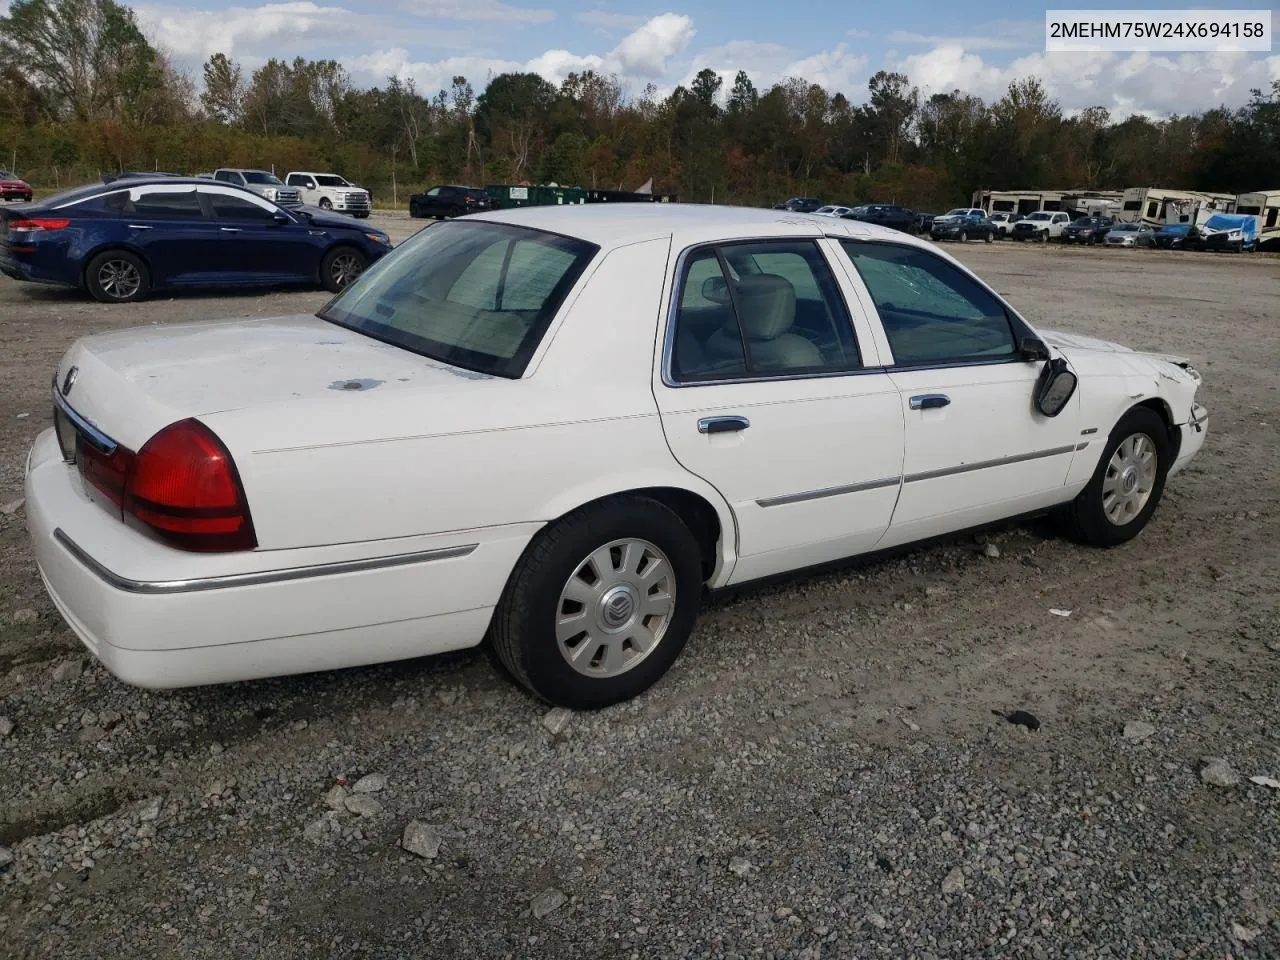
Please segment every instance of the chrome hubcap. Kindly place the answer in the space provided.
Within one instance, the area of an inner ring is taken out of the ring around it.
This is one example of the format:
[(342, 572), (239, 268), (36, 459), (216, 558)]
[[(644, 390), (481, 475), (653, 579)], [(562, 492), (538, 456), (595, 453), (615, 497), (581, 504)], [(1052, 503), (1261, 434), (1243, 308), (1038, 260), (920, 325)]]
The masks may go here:
[(341, 254), (333, 260), (331, 268), (332, 276), (336, 286), (344, 287), (354, 281), (362, 273), (362, 268), (358, 259), (352, 254)]
[(1158, 465), (1158, 458), (1155, 445), (1148, 435), (1140, 433), (1127, 437), (1115, 451), (1108, 463), (1102, 489), (1102, 503), (1104, 514), (1113, 525), (1123, 526), (1131, 522), (1144, 509), (1154, 489)]
[(141, 277), (137, 268), (129, 261), (108, 261), (100, 267), (98, 281), (100, 288), (111, 298), (120, 300), (127, 299), (137, 293), (141, 285)]
[(670, 561), (660, 549), (646, 540), (628, 539), (613, 541), (597, 549), (579, 563), (561, 591), (556, 614), (556, 644), (568, 664), (578, 673), (595, 678), (611, 678), (632, 669), (655, 650), (665, 635), (674, 614), (676, 587)]

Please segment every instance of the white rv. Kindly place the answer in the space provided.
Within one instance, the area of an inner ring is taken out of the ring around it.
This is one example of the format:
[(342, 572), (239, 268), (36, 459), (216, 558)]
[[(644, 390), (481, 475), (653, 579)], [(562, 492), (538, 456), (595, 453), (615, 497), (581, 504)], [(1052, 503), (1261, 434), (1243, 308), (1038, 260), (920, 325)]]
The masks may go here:
[(973, 193), (971, 206), (982, 208), (987, 214), (1000, 213), (1009, 213), (1021, 217), (1040, 211), (1057, 211), (1063, 209), (1063, 193), (1059, 191), (1022, 190), (1018, 191), (996, 191), (980, 190)]
[(1234, 211), (1235, 198), (1228, 195), (1147, 187), (1149, 188), (1129, 188), (1124, 193), (1122, 208), (1117, 218), (1121, 221), (1145, 223), (1157, 228), (1170, 224), (1189, 224), (1198, 225), (1215, 213), (1229, 213)]
[(1259, 216), (1259, 245), (1270, 243), (1280, 243), (1280, 188), (1239, 195), (1236, 199), (1236, 214)]

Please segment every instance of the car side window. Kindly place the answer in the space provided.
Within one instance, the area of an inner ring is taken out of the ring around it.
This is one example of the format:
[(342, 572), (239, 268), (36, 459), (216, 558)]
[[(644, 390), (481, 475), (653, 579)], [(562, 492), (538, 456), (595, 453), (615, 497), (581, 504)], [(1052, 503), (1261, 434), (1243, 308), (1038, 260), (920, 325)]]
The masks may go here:
[(268, 222), (274, 219), (274, 212), (249, 200), (224, 193), (209, 193), (209, 199), (215, 214), (220, 219), (262, 222)]
[(896, 367), (1014, 359), (1017, 355), (1016, 341), (1008, 315), (998, 300), (965, 273), (927, 250), (894, 244), (841, 240), (841, 246), (852, 261), (872, 297), (893, 353)]
[(433, 197), (439, 196), (441, 192), (441, 187), (433, 187), (426, 192), (426, 196)]
[(148, 190), (135, 197), (132, 204), (132, 214), (140, 218), (181, 219), (203, 219), (204, 215), (194, 186), (186, 189)]
[(303, 175), (293, 174), (286, 178), (286, 184), (290, 186), (299, 187), (307, 187), (307, 180)]
[(678, 383), (750, 377), (799, 375), (847, 371), (862, 367), (849, 315), (827, 263), (815, 240), (731, 243), (697, 250), (687, 258), (680, 281), (672, 344), (671, 372)]

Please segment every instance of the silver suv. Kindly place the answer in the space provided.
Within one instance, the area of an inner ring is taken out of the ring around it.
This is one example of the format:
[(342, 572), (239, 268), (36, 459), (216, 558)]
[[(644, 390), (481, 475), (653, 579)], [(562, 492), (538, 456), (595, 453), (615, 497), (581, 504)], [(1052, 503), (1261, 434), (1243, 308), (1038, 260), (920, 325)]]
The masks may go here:
[(281, 206), (297, 207), (302, 205), (302, 196), (298, 189), (287, 186), (275, 175), (264, 170), (237, 168), (218, 168), (213, 175), (214, 180), (244, 187)]

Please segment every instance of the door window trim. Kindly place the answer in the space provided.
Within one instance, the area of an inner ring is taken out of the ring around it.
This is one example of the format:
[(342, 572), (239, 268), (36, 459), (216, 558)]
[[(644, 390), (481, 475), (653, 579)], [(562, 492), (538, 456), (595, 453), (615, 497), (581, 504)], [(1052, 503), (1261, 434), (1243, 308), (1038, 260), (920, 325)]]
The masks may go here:
[(980, 278), (962, 266), (922, 246), (875, 238), (846, 236), (834, 238), (848, 264), (848, 274), (858, 290), (860, 298), (864, 296), (880, 332), (884, 347), (888, 350), (891, 361), (882, 368), (885, 372), (909, 372), (999, 365), (1029, 362), (1016, 353), (1011, 357), (962, 359), (917, 363), (898, 363), (877, 305), (853, 259), (844, 251), (843, 242), (865, 243), (921, 252), (959, 270), (988, 294), (1002, 307), (1016, 348), (1023, 340), (1039, 336), (1002, 297)]
[[(824, 239), (839, 239), (839, 235), (816, 234), (793, 236), (765, 236), (701, 242), (685, 247), (676, 259), (668, 301), (660, 367), (662, 383), (667, 387), (677, 389), (740, 384), (806, 380), (865, 375), (886, 372), (883, 366), (866, 364), (867, 359), (878, 355), (875, 350), (869, 350), (859, 337), (853, 311), (840, 286), (836, 268), (820, 242)], [(715, 252), (717, 260), (724, 266), (723, 247), (767, 243), (785, 243), (789, 242), (812, 243), (830, 272), (836, 295), (844, 309), (853, 342), (864, 365), (858, 368), (797, 373), (753, 374), (713, 379), (678, 380), (673, 371), (675, 338), (682, 298), (683, 284), (686, 279), (690, 260), (699, 253), (709, 249)]]

